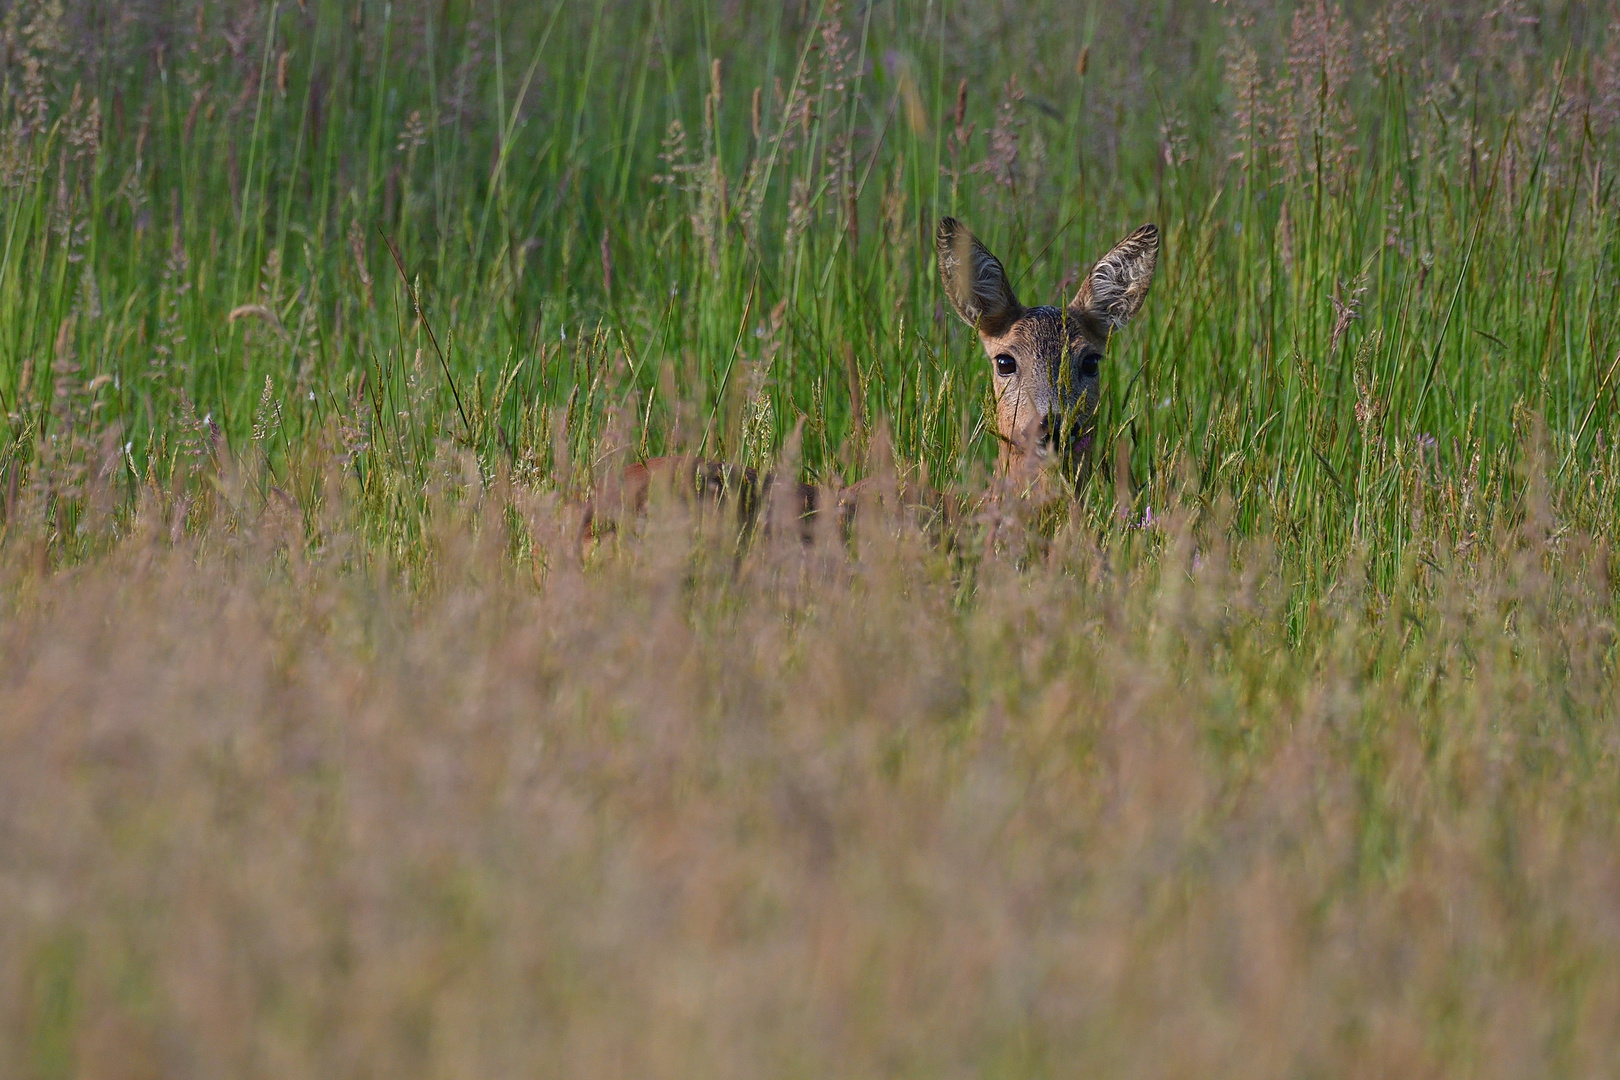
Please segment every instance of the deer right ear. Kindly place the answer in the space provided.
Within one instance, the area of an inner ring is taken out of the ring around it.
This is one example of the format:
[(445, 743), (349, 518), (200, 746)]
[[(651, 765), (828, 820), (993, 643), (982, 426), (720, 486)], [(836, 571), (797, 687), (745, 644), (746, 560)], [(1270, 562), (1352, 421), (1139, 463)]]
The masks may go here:
[(1120, 329), (1138, 312), (1145, 298), (1154, 273), (1159, 247), (1159, 232), (1155, 225), (1146, 224), (1118, 243), (1087, 274), (1070, 306), (1106, 320), (1111, 329)]
[(998, 336), (1015, 320), (1020, 309), (1002, 264), (963, 224), (952, 217), (941, 218), (936, 234), (936, 249), (940, 279), (947, 296), (959, 316), (983, 336)]

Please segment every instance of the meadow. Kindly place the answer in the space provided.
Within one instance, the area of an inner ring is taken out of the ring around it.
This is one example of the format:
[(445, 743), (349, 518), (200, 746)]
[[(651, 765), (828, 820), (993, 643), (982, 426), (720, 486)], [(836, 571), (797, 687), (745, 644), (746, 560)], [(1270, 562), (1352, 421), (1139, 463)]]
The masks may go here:
[[(900, 1076), (1599, 1077), (1620, 1069), (1620, 792), (1614, 531), (1619, 522), (1620, 8), (1611, 3), (1092, 3), (784, 0), (258, 3), (17, 0), (0, 20), (0, 1075), (24, 1077)], [(998, 479), (989, 361), (940, 293), (931, 238), (940, 215), (961, 217), (1003, 258), (1025, 302), (1059, 303), (1114, 240), (1155, 221), (1164, 243), (1147, 305), (1105, 355), (1094, 474), (1071, 498), (1038, 502)], [(740, 532), (730, 512), (655, 489), (646, 514), (582, 530), (631, 463), (675, 452), (874, 490), (849, 528)], [(904, 506), (933, 489), (962, 509), (946, 523)]]

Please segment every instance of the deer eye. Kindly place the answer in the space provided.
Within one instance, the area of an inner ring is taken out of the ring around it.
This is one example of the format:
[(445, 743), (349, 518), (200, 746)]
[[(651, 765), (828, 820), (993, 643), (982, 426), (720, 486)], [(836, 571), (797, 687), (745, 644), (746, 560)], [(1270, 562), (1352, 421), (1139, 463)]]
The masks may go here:
[(998, 375), (1005, 377), (1014, 375), (1017, 371), (1017, 360), (1009, 354), (999, 354), (994, 359), (996, 371)]
[(1082, 354), (1080, 358), (1080, 370), (1083, 377), (1092, 377), (1098, 375), (1100, 355), (1093, 351), (1089, 351)]

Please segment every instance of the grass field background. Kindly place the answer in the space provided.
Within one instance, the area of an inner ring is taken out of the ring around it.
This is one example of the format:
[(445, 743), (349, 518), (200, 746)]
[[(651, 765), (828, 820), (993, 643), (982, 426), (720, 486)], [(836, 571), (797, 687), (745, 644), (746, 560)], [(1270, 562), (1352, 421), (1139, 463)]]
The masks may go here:
[[(0, 21), (0, 698), (0, 1071), (21, 1076), (356, 1075), (1605, 1075), (1620, 1065), (1620, 891), (1612, 533), (1619, 519), (1620, 11), (1612, 4), (689, 2), (150, 4), (12, 3)], [(1003, 258), (1025, 303), (1058, 302), (1116, 239), (1153, 220), (1165, 243), (1146, 308), (1104, 360), (1099, 469), (1058, 520), (993, 484), (988, 362), (939, 292), (930, 236), (944, 213), (963, 218)], [(581, 512), (631, 461), (674, 451), (800, 472), (807, 480), (948, 489), (968, 507), (947, 538), (904, 514), (866, 507), (851, 537), (738, 544), (728, 521), (670, 500), (582, 549)]]

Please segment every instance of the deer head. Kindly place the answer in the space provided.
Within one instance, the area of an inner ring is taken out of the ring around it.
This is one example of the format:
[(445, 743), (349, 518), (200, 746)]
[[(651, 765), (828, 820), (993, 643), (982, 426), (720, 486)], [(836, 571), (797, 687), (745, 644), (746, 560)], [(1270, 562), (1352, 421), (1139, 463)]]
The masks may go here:
[(941, 282), (957, 314), (977, 331), (991, 364), (1003, 472), (1033, 465), (1057, 464), (1069, 479), (1078, 479), (1089, 453), (1099, 396), (1101, 366), (1111, 332), (1124, 326), (1142, 306), (1155, 269), (1160, 237), (1155, 225), (1142, 226), (1111, 249), (1088, 272), (1073, 299), (1063, 308), (1021, 306), (1001, 262), (959, 221), (946, 217), (940, 221), (935, 240)]

